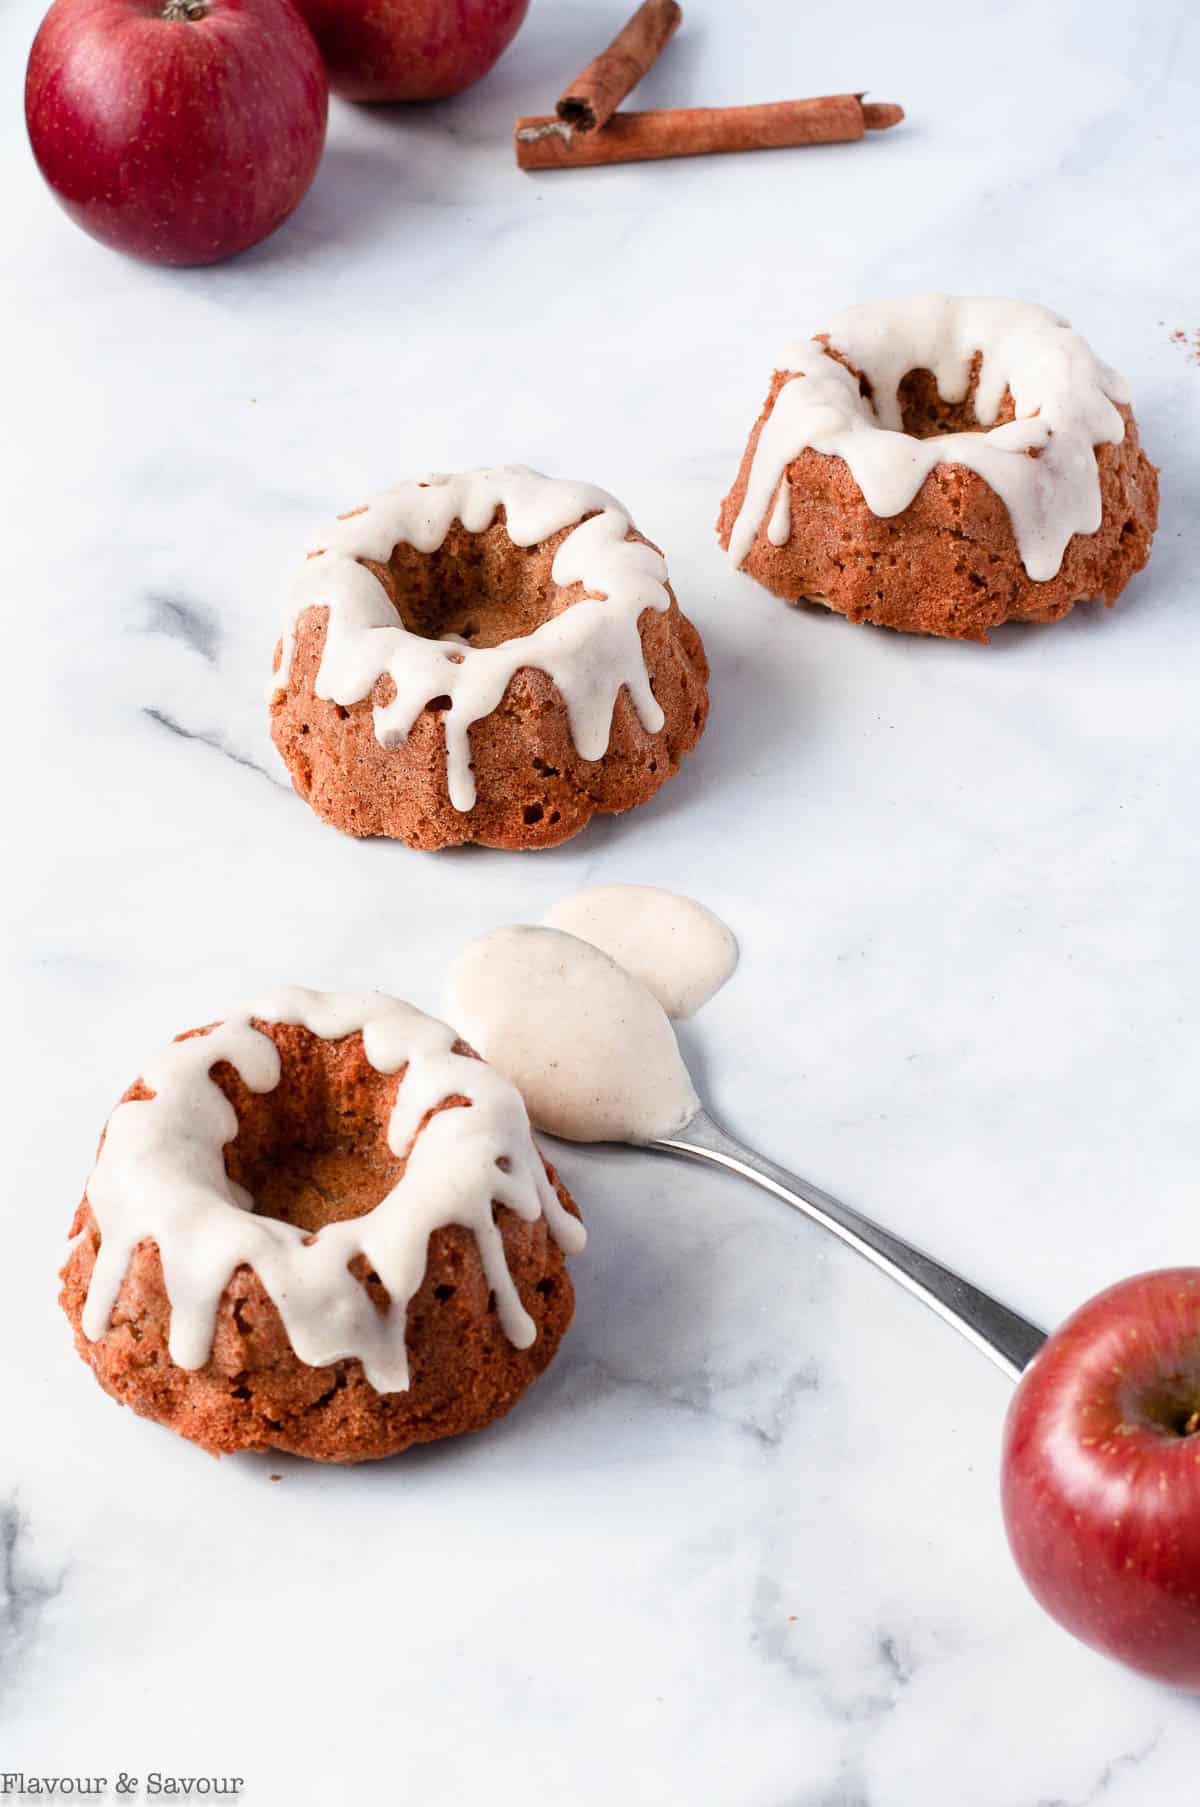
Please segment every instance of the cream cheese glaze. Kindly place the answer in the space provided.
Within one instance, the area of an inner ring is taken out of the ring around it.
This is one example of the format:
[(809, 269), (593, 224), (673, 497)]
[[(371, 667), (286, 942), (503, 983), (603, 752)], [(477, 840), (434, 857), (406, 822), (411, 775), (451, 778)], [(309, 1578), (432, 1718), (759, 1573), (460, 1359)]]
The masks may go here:
[[(806, 448), (844, 459), (873, 514), (889, 518), (909, 507), (927, 476), (939, 465), (958, 464), (976, 472), (1006, 503), (1024, 570), (1036, 582), (1055, 578), (1072, 535), (1094, 533), (1101, 526), (1102, 504), (1095, 446), (1124, 438), (1124, 422), (1115, 404), (1130, 401), (1126, 384), (1061, 317), (1044, 307), (1018, 301), (933, 295), (851, 308), (829, 320), (822, 336), (872, 387), (869, 399), (862, 394), (857, 377), (815, 340), (804, 341), (786, 354), (783, 369), (795, 373), (779, 392), (758, 440), (745, 497), (730, 537), (729, 559), (736, 568), (748, 555), (764, 518), (770, 544), (785, 545), (792, 531), (786, 468)], [(973, 358), (983, 356), (973, 408), (982, 430), (917, 438), (904, 433), (898, 388), (910, 370), (931, 370), (944, 401), (962, 401), (968, 394)], [(1012, 394), (1016, 418), (994, 426), (1006, 388)]]
[(713, 913), (693, 899), (655, 887), (640, 885), (600, 885), (584, 889), (560, 901), (543, 918), (544, 925), (573, 935), (601, 949), (652, 993), (670, 1018), (689, 1018), (725, 984), (737, 964), (738, 950), (734, 935)]
[[(575, 746), (584, 759), (597, 760), (607, 752), (616, 697), (625, 686), (646, 732), (659, 733), (665, 718), (650, 686), (637, 625), (644, 610), (668, 610), (667, 567), (658, 551), (629, 536), (630, 516), (612, 496), (590, 484), (552, 479), (519, 465), (403, 482), (337, 523), (298, 579), (273, 694), (286, 688), (299, 616), (309, 609), (328, 608), (326, 636), (315, 687), (317, 696), (346, 707), (365, 698), (386, 674), (396, 694), (373, 709), (376, 738), (385, 747), (403, 743), (425, 706), (440, 696), (450, 698), (443, 714), (450, 800), (460, 813), (472, 809), (476, 795), (469, 743), (469, 727), (497, 709), (515, 672), (527, 666), (546, 672), (563, 697)], [(405, 628), (380, 582), (360, 560), (386, 561), (401, 542), (427, 554), (438, 550), (456, 518), (469, 532), (482, 533), (503, 507), (507, 535), (517, 546), (530, 547), (575, 524), (555, 554), (551, 579), (560, 588), (580, 584), (587, 595), (525, 635), (491, 646), (472, 646), (456, 636), (430, 640)]]
[[(106, 1332), (131, 1253), (146, 1238), (157, 1243), (171, 1309), (169, 1355), (183, 1369), (201, 1368), (209, 1357), (219, 1297), (237, 1267), (251, 1267), (276, 1305), (296, 1354), (313, 1367), (357, 1357), (378, 1392), (404, 1391), (407, 1387), (406, 1310), (424, 1275), (430, 1234), (453, 1223), (472, 1230), (504, 1331), (516, 1347), (529, 1347), (537, 1334), (508, 1270), (492, 1206), (501, 1203), (529, 1222), (544, 1214), (550, 1232), (566, 1253), (582, 1248), (585, 1231), (558, 1199), (532, 1138), (527, 1111), (514, 1084), (483, 1062), (455, 1052), (456, 1031), (407, 1004), (378, 993), (326, 994), (297, 987), (275, 992), (202, 1034), (172, 1044), (143, 1070), (153, 1098), (120, 1104), (112, 1114), (86, 1194), (102, 1238), (83, 1313), (83, 1333), (92, 1341)], [(252, 1092), (267, 1093), (280, 1082), (280, 1056), (255, 1022), (298, 1024), (331, 1042), (361, 1030), (366, 1058), (382, 1074), (404, 1070), (388, 1127), (388, 1146), (399, 1156), (412, 1148), (400, 1180), (372, 1212), (325, 1226), (313, 1237), (294, 1225), (253, 1214), (253, 1200), (226, 1176), (222, 1150), (238, 1131), (236, 1112), (209, 1074), (217, 1061), (229, 1061)], [(346, 1268), (361, 1253), (386, 1287), (393, 1306), (382, 1316)], [(467, 1097), (471, 1106), (438, 1112), (417, 1135), (424, 1114), (453, 1095)]]
[(515, 926), (497, 929), (469, 944), (451, 970), (448, 1011), (474, 1046), (519, 1088), (537, 1127), (570, 1140), (648, 1142), (680, 1129), (700, 1108), (668, 1018), (655, 996), (598, 948), (556, 928)]

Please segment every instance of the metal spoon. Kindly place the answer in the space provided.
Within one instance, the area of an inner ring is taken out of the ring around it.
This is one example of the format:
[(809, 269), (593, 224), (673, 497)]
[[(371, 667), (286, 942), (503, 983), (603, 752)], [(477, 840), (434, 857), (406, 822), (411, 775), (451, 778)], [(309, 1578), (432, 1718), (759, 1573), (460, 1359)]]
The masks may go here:
[(828, 1230), (927, 1305), (1012, 1378), (1017, 1379), (1045, 1342), (1045, 1332), (918, 1249), (817, 1187), (735, 1141), (701, 1107), (676, 1135), (652, 1141), (646, 1146), (664, 1153), (705, 1163), (742, 1176)]

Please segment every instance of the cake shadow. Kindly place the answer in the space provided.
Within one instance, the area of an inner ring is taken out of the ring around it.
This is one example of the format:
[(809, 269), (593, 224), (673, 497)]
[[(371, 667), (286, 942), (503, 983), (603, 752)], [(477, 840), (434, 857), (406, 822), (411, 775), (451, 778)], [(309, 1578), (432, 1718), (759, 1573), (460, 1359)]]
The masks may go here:
[(705, 836), (720, 835), (723, 844), (737, 844), (750, 790), (787, 757), (789, 777), (797, 769), (795, 715), (808, 722), (809, 711), (817, 708), (811, 685), (806, 681), (797, 686), (794, 675), (767, 658), (753, 658), (754, 638), (738, 636), (734, 623), (700, 624), (710, 667), (710, 714), (698, 746), (684, 758), (678, 771), (648, 802), (618, 815), (596, 816), (577, 840), (561, 844), (593, 855), (623, 847), (626, 839), (693, 816), (702, 816)]
[[(513, 1500), (542, 1477), (549, 1482), (594, 1468), (597, 1448), (606, 1450), (605, 1460), (657, 1459), (664, 1414), (676, 1414), (694, 1425), (710, 1418), (716, 1435), (737, 1428), (759, 1434), (739, 1400), (746, 1374), (728, 1354), (733, 1315), (713, 1276), (727, 1271), (730, 1246), (746, 1235), (773, 1234), (770, 1219), (731, 1177), (700, 1175), (681, 1192), (676, 1164), (638, 1148), (569, 1146), (541, 1136), (546, 1154), (564, 1167), (589, 1229), (589, 1246), (570, 1264), (575, 1293), (575, 1316), (550, 1366), (504, 1416), (476, 1433), (413, 1446), (396, 1457), (353, 1465), (354, 1478), (325, 1479), (334, 1467), (271, 1451), (249, 1454), (241, 1465), (255, 1480), (271, 1476), (307, 1492), (332, 1486), (337, 1500), (344, 1485), (404, 1489), (415, 1500), (425, 1488), (441, 1492), (449, 1476), (482, 1471)], [(819, 1268), (807, 1263), (803, 1286), (819, 1291), (825, 1283)], [(714, 1367), (712, 1350), (727, 1351)]]

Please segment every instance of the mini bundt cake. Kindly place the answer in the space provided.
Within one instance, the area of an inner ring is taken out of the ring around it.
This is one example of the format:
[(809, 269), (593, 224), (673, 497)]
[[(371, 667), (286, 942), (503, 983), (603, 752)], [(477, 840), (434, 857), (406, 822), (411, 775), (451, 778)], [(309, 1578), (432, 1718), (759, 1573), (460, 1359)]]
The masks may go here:
[(915, 632), (982, 642), (1003, 621), (1057, 621), (1084, 599), (1112, 603), (1148, 559), (1158, 513), (1157, 473), (1142, 451), (1125, 384), (1060, 317), (1042, 307), (1020, 302), (935, 296), (851, 308), (791, 353), (775, 378), (717, 525), (732, 563), (790, 602), (816, 601), (855, 620)]
[(663, 559), (612, 497), (589, 485), (548, 479), (520, 466), (405, 482), (343, 518), (306, 564), (292, 623), (276, 655), (271, 731), (296, 788), (321, 818), (353, 836), (384, 835), (427, 850), (475, 841), (501, 848), (546, 848), (577, 834), (595, 813), (621, 812), (650, 799), (699, 740), (707, 715), (707, 666), (699, 634), (678, 608)]
[(331, 1463), (385, 1457), (418, 1443), (481, 1428), (508, 1410), (550, 1362), (573, 1313), (573, 1293), (563, 1258), (585, 1241), (575, 1205), (537, 1149), (519, 1091), (438, 1021), (381, 994), (326, 994), (295, 988), (175, 1041), (126, 1093), (109, 1120), (73, 1229), (61, 1296), (81, 1355), (110, 1395), (215, 1453), (273, 1448)]

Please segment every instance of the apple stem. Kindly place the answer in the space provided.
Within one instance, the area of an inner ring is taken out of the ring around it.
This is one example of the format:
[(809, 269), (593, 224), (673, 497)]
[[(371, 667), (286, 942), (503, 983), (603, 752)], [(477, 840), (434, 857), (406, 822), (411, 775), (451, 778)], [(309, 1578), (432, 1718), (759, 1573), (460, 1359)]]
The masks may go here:
[(1200, 1410), (1194, 1410), (1185, 1423), (1183, 1427), (1183, 1435), (1193, 1435), (1200, 1427)]
[(182, 21), (197, 22), (205, 17), (210, 9), (210, 0), (166, 0), (161, 13), (161, 18), (168, 21)]

